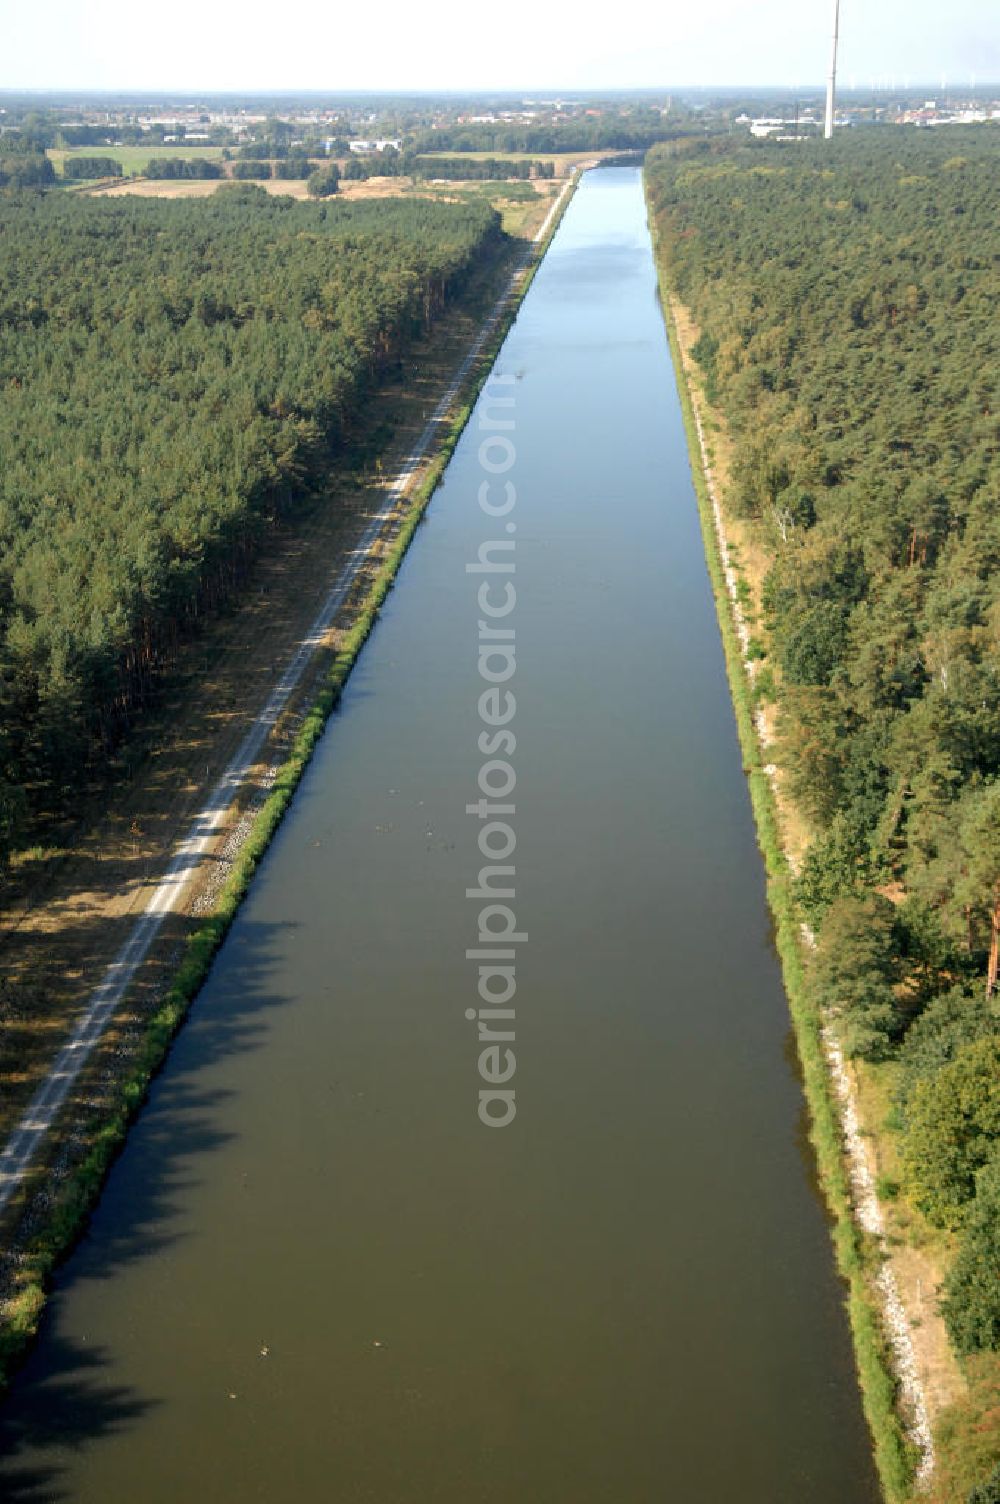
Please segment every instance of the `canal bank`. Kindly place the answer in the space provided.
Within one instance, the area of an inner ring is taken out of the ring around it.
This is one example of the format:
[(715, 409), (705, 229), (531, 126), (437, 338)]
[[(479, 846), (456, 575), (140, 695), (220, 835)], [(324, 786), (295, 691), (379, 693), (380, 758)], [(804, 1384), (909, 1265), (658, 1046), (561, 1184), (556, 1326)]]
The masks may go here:
[(881, 1218), (861, 1215), (859, 1198), (878, 1204), (856, 1122), (857, 1108), (837, 1042), (813, 1002), (806, 975), (806, 956), (812, 940), (791, 894), (794, 872), (778, 806), (771, 750), (754, 696), (749, 631), (743, 616), (722, 506), (713, 482), (711, 459), (699, 406), (691, 388), (690, 342), (683, 341), (648, 195), (647, 202), (660, 282), (660, 296), (683, 413), (708, 565), (761, 851), (767, 872), (767, 888), (810, 1117), (809, 1135), (833, 1224), (833, 1243), (839, 1268), (849, 1290), (848, 1308), (860, 1387), (883, 1491), (890, 1504), (901, 1504), (928, 1483), (933, 1470), (934, 1454), (925, 1398), (915, 1364), (909, 1320), (900, 1303), (888, 1258), (890, 1251), (879, 1231)]
[[(146, 886), (130, 931), (0, 1155), (0, 1228), (8, 1228), (0, 1271), (0, 1390), (36, 1333), (52, 1271), (73, 1245), (148, 1088), (206, 975), (337, 700), (471, 411), (471, 407), (579, 179), (574, 173), (554, 199), (531, 243), (520, 251), (503, 290), (440, 397), (414, 446), (401, 457), (399, 470), (353, 547), (337, 549), (343, 559), (305, 635), (293, 643), (289, 659), (263, 707), (251, 714), (249, 727), (199, 813), (167, 850), (164, 874)], [(117, 1024), (120, 1038), (101, 1070), (98, 1090), (85, 1076), (94, 1050)], [(174, 973), (171, 981), (153, 983), (154, 1002), (145, 1008), (132, 997), (143, 971)], [(163, 955), (155, 954), (162, 930), (173, 928)], [(74, 1108), (73, 1091), (86, 1102), (82, 1115)], [(134, 1010), (121, 1026), (120, 1012), (127, 1002)]]
[[(877, 1497), (826, 1224), (802, 1141), (802, 1096), (787, 1050), (787, 1020), (662, 321), (637, 171), (592, 173), (574, 199), (496, 364), (514, 391), (516, 532), (484, 529), (479, 417), (459, 442), (440, 491), (225, 945), (111, 1176), (87, 1237), (60, 1276), (41, 1342), (16, 1386), (5, 1419), (6, 1473), (77, 1501), (194, 1496), (531, 1501), (790, 1499), (868, 1504)], [(500, 1132), (478, 1121), (477, 1030), (470, 1026), (469, 899), (482, 863), (473, 816), (480, 766), (477, 584), (467, 571), (485, 540), (517, 542), (517, 920), (527, 938), (518, 972), (518, 1116)]]

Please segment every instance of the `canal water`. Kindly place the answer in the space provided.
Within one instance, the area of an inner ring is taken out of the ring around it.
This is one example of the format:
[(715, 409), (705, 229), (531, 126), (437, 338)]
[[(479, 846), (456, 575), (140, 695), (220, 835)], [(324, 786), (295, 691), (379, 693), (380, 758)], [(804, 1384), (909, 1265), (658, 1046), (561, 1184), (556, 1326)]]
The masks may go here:
[[(591, 171), (568, 208), (434, 502), (291, 811), (111, 1178), (86, 1238), (60, 1277), (40, 1342), (4, 1410), (0, 1497), (91, 1504), (276, 1501), (306, 1504), (874, 1504), (877, 1494), (825, 1215), (814, 1184), (787, 1015), (701, 541), (678, 400), (658, 303), (639, 171)], [(515, 984), (510, 1042), (479, 1042), (478, 929), (514, 929)], [(479, 838), (512, 873), (509, 898), (467, 898), (484, 863)], [(480, 658), (480, 621), (512, 600), (486, 627), (515, 633), (516, 654)], [(491, 821), (473, 813), (483, 764), (490, 789), (518, 780)], [(469, 572), (478, 559), (517, 571)]]

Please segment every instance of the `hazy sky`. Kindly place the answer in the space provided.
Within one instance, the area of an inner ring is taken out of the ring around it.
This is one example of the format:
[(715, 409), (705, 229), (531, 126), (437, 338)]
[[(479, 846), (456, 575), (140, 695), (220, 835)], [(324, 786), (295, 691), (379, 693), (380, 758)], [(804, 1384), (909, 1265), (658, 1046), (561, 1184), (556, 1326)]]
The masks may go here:
[[(819, 84), (825, 75), (833, 0), (621, 0), (615, 4), (547, 4), (542, 0), (366, 0), (310, 0), (281, 6), (272, 0), (174, 0), (148, 6), (138, 0), (0, 0), (0, 88), (219, 89), (555, 89), (736, 83)], [(866, 86), (877, 79), (959, 84), (1000, 79), (1000, 5), (997, 0), (841, 0), (841, 78)]]

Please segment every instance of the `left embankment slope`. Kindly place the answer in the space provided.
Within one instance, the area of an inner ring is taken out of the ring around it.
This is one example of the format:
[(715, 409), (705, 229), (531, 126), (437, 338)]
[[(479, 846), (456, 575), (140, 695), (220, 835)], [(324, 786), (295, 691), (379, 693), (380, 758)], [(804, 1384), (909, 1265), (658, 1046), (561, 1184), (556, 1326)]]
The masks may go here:
[(367, 632), (522, 293), (568, 197), (568, 184), (529, 246), (516, 245), (407, 357), (402, 378), (378, 392), (369, 415), (372, 442), (365, 465), (331, 477), (329, 494), (259, 562), (239, 604), (188, 647), (164, 704), (145, 729), (145, 755), (137, 771), (98, 818), (81, 819), (73, 844), (42, 878), (10, 889), (4, 926), (6, 1073), (4, 1096), (4, 1322), (0, 1361), (14, 1362), (37, 1323), (47, 1274), (76, 1233), (150, 1076), (203, 976)]

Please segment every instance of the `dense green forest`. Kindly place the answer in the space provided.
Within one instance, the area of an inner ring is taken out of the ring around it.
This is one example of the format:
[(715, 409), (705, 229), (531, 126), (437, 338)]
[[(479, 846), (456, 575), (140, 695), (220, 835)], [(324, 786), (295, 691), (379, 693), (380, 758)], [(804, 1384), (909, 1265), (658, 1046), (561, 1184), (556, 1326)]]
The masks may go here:
[(757, 619), (758, 696), (777, 705), (781, 763), (815, 833), (797, 886), (802, 912), (819, 934), (813, 973), (817, 994), (840, 1018), (847, 1049), (854, 1057), (891, 1064), (907, 1196), (931, 1224), (958, 1236), (943, 1311), (959, 1351), (1000, 1348), (1000, 1011), (996, 992), (1000, 903), (1000, 333), (996, 319), (1000, 290), (1000, 131), (973, 128), (935, 133), (892, 129), (846, 132), (831, 143), (739, 144), (722, 140), (657, 147), (648, 158), (650, 194), (669, 281), (699, 325), (695, 357), (736, 445), (729, 505), (750, 524), (770, 560)]
[(87, 768), (109, 755), (183, 635), (237, 587), (273, 523), (320, 483), (349, 438), (365, 395), (435, 319), (475, 266), (503, 247), (499, 216), (485, 201), (457, 205), (398, 199), (357, 205), (300, 203), (233, 184), (207, 201), (96, 200), (54, 193), (19, 193), (0, 199), (0, 604), (0, 824), (6, 846), (30, 825), (30, 815), (77, 788)]

